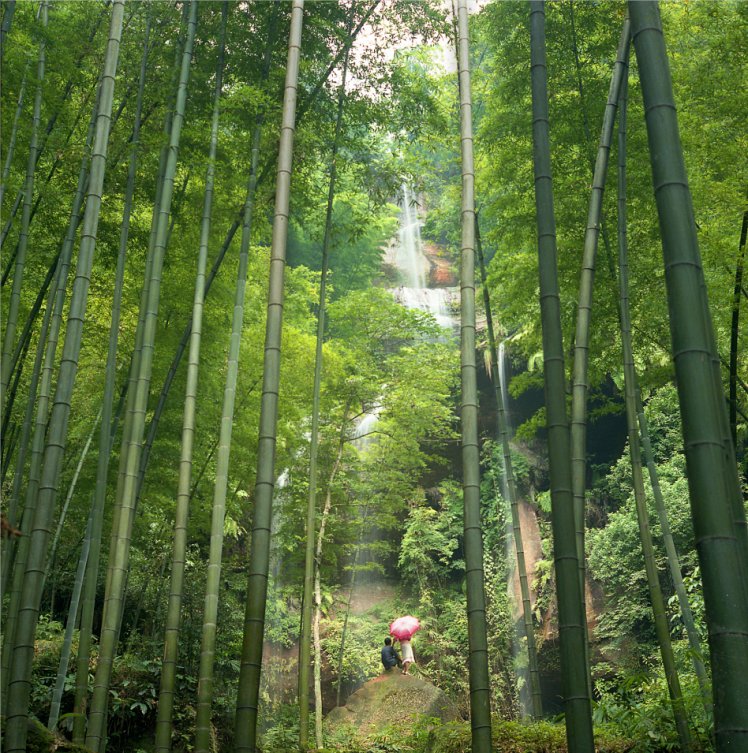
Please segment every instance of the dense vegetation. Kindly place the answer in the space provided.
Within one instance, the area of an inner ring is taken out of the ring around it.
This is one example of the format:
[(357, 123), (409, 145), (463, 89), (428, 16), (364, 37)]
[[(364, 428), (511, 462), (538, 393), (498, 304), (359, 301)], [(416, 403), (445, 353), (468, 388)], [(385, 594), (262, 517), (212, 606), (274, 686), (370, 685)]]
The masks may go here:
[[(270, 551), (259, 691), (259, 745), (268, 752), (299, 749), (298, 673), (305, 577), (313, 636), (306, 640), (316, 675), (305, 678), (319, 726), (301, 732), (304, 748), (456, 753), (470, 749), (469, 623), (464, 522), (460, 430), (461, 363), (458, 342), (428, 312), (401, 305), (391, 290), (407, 284), (387, 253), (402, 227), (402, 186), (415, 197), (430, 260), (456, 277), (463, 243), (459, 89), (452, 59), (457, 23), (439, 1), (309, 2), (303, 12), (288, 220), (278, 202), (279, 144), (290, 137), (283, 89), (294, 88), (287, 44), (302, 4), (254, 2), (3, 2), (2, 23), (2, 561), (4, 745), (11, 750), (28, 750), (77, 745), (100, 751), (233, 750), (237, 689), (249, 663), (242, 644), (258, 620), (250, 612), (260, 529), (268, 531)], [(493, 748), (500, 751), (565, 750), (560, 654), (535, 223), (528, 3), (487, 2), (470, 17), (475, 200), (494, 322), (509, 375), (513, 477), (523, 509), (534, 627), (545, 719), (532, 724), (527, 639), (523, 632), (505, 461), (498, 432), (485, 306), (478, 296), (477, 359), (481, 522)], [(598, 750), (662, 751), (680, 747), (649, 596), (626, 423), (616, 232), (616, 171), (611, 164), (605, 188), (589, 350), (585, 546), (593, 721)], [(741, 281), (746, 234), (748, 3), (683, 0), (661, 8), (705, 278), (741, 482), (744, 486), (748, 398)], [(700, 688), (693, 659), (709, 666), (708, 627), (671, 349), (665, 277), (637, 65), (632, 49), (628, 79), (627, 192), (630, 304), (634, 363), (659, 485), (700, 650), (695, 649), (664, 546), (661, 510), (648, 478), (645, 505), (655, 545), (655, 562), (694, 751), (709, 748), (714, 731), (710, 687)], [(580, 271), (597, 143), (626, 8), (623, 2), (585, 3), (562, 0), (545, 4), (561, 323), (570, 396)], [(384, 728), (375, 740), (357, 740), (353, 731), (321, 727), (321, 717), (380, 671), (379, 646), (399, 613), (418, 614), (417, 673), (446, 692), (460, 721), (417, 720), (408, 734)], [(257, 437), (268, 439), (267, 311), (272, 262), (281, 246), (286, 254), (277, 415), (271, 451)], [(322, 278), (325, 282), (321, 385), (315, 401), (314, 378)], [(316, 439), (315, 530), (308, 537), (309, 465)], [(748, 574), (737, 571), (736, 612), (748, 601)], [(273, 508), (260, 512), (264, 474), (271, 473)], [(165, 633), (175, 652), (164, 658)]]

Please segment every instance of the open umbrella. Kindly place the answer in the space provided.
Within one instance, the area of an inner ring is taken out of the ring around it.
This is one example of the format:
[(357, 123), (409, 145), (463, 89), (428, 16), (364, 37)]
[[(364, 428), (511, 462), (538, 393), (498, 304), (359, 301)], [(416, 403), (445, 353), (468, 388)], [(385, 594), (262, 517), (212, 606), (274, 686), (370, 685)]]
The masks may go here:
[(421, 627), (418, 618), (409, 615), (407, 616), (399, 617), (390, 624), (390, 634), (400, 641), (405, 640), (409, 640)]

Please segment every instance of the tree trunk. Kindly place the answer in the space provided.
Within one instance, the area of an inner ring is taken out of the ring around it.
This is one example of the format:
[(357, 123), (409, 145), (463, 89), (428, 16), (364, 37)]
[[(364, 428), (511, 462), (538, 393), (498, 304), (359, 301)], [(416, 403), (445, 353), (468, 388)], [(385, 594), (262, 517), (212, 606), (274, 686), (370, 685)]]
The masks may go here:
[(235, 749), (237, 753), (254, 753), (256, 745), (257, 719), (269, 563), (275, 452), (282, 325), (283, 285), (288, 225), (295, 114), (304, 1), (293, 0), (284, 93), (274, 217), (272, 235), (267, 321), (266, 329), (255, 498), (248, 578), (247, 598), (235, 728)]
[(554, 554), (559, 621), (560, 656), (566, 717), (566, 735), (569, 750), (575, 753), (590, 753), (594, 751), (584, 625), (586, 616), (581, 608), (581, 600), (571, 479), (570, 442), (565, 400), (565, 374), (559, 298), (549, 135), (547, 79), (545, 44), (545, 6), (543, 0), (531, 0), (530, 7), (534, 169), (538, 240), (540, 295), (543, 340), (545, 396), (546, 401)]
[(721, 385), (717, 382), (713, 361), (716, 354), (691, 201), (680, 142), (667, 57), (657, 3), (648, 0), (628, 3), (643, 95), (652, 169), (662, 240), (676, 377), (682, 418), (694, 533), (701, 569), (712, 662), (716, 742), (718, 752), (742, 748), (748, 728), (748, 585), (748, 553), (745, 541), (745, 514), (737, 492), (739, 486)]

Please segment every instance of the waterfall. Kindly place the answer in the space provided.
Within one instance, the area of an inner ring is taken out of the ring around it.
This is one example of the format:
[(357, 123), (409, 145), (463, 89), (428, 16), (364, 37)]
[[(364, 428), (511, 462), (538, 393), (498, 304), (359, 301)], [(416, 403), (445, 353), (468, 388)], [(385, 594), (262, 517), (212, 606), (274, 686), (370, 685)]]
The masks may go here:
[(422, 252), (421, 227), (421, 221), (418, 215), (418, 211), (407, 185), (402, 185), (403, 194), (401, 220), (399, 235), (399, 246), (397, 251), (396, 264), (405, 278), (409, 288), (421, 289), (426, 287), (426, 282), (429, 266), (428, 261)]
[(444, 287), (428, 287), (431, 263), (424, 252), (421, 231), (422, 222), (414, 196), (408, 186), (404, 184), (402, 188), (402, 198), (400, 220), (400, 227), (392, 260), (399, 273), (403, 284), (391, 290), (395, 299), (405, 307), (430, 313), (441, 327), (446, 330), (454, 330), (455, 321), (451, 311), (451, 304), (455, 296), (455, 289)]

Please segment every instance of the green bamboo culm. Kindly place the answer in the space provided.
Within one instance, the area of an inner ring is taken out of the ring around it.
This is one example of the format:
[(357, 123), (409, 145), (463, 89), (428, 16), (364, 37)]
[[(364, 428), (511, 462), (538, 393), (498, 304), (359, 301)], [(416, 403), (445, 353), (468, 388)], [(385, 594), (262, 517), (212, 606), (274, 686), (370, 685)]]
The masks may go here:
[(153, 246), (153, 254), (146, 309), (143, 319), (142, 349), (140, 355), (126, 464), (118, 492), (121, 502), (113, 526), (116, 530), (116, 539), (110, 554), (110, 562), (102, 622), (98, 663), (94, 683), (85, 744), (95, 753), (103, 753), (106, 735), (106, 719), (112, 668), (116, 651), (124, 603), (125, 586), (129, 562), (130, 546), (140, 454), (149, 391), (160, 296), (160, 284), (166, 247), (182, 125), (184, 121), (187, 89), (191, 64), (198, 9), (197, 0), (192, 0), (185, 10), (188, 15), (186, 40), (181, 57), (176, 102), (170, 131), (168, 155), (165, 165), (163, 187), (158, 208), (158, 220)]
[(164, 646), (156, 728), (156, 751), (166, 753), (171, 750), (173, 709), (176, 680), (179, 635), (183, 594), (188, 522), (197, 400), (198, 375), (206, 281), (207, 256), (210, 233), (220, 109), (220, 99), (223, 82), (225, 51), (225, 37), (229, 3), (224, 0), (221, 11), (221, 23), (209, 151), (202, 216), (188, 358), (178, 485), (175, 518), (169, 596), (166, 620)]
[(195, 749), (199, 753), (209, 753), (212, 749), (212, 727), (211, 723), (214, 665), (223, 542), (229, 466), (244, 309), (244, 304), (251, 238), (259, 147), (259, 133), (255, 133), (250, 170), (250, 179), (243, 217), (241, 243), (235, 293), (221, 421), (217, 451), (208, 565), (205, 595), (198, 684)]
[[(181, 67), (180, 62), (184, 47), (185, 37), (184, 30), (189, 12), (189, 3), (182, 3), (181, 21), (174, 50), (174, 61), (168, 94), (168, 104), (165, 109), (163, 126), (164, 142), (160, 150), (150, 230), (144, 267), (143, 281), (140, 292), (134, 345), (130, 360), (126, 391), (126, 402), (120, 446), (116, 491), (113, 508), (109, 547), (109, 554), (114, 553), (119, 535), (119, 528), (128, 458), (134, 444), (140, 445), (142, 440), (133, 434), (137, 422), (136, 398), (149, 297), (149, 291), (152, 277), (158, 227), (161, 214), (160, 208), (164, 192), (164, 187), (174, 113), (180, 80)], [(114, 559), (110, 556), (107, 567), (105, 591), (109, 593), (113, 574)]]
[(30, 138), (29, 153), (27, 163), (23, 197), (22, 219), (16, 256), (13, 283), (7, 311), (0, 364), (0, 411), (5, 403), (5, 395), (10, 379), (10, 369), (17, 325), (29, 232), (34, 188), (35, 171), (39, 150), (39, 133), (41, 117), (42, 99), (46, 59), (46, 30), (48, 19), (48, 0), (41, 0), (39, 19), (41, 30), (38, 55), (36, 87)]
[(709, 679), (703, 659), (703, 650), (682, 575), (679, 557), (675, 546), (656, 467), (647, 422), (638, 387), (636, 393), (638, 424), (644, 456), (647, 467), (659, 522), (666, 551), (668, 567), (677, 597), (691, 652), (691, 659), (698, 682), (707, 719), (711, 718), (713, 713)]
[(682, 421), (693, 524), (702, 577), (711, 656), (716, 747), (718, 752), (745, 749), (748, 732), (748, 595), (748, 555), (742, 537), (740, 507), (734, 493), (739, 486), (729, 434), (723, 392), (714, 375), (714, 336), (710, 321), (691, 198), (686, 175), (658, 4), (649, 0), (628, 3), (643, 95), (653, 178), (662, 241), (676, 377)]
[[(656, 468), (645, 416), (638, 387), (638, 381), (633, 362), (633, 354), (628, 297), (627, 247), (626, 166), (627, 102), (628, 79), (624, 78), (621, 88), (619, 102), (618, 151), (618, 232), (620, 283), (619, 319), (625, 363), (627, 353), (631, 354), (630, 370), (624, 376), (632, 383), (639, 436), (647, 466), (655, 504), (666, 552), (668, 567), (679, 604), (691, 651), (691, 659), (699, 684), (706, 716), (710, 719), (712, 712), (708, 678), (702, 657), (702, 650), (680, 569), (680, 563), (673, 539)], [(679, 721), (681, 730), (685, 725)], [(635, 462), (639, 462), (637, 453)], [(676, 706), (682, 707), (679, 701)]]
[(465, 565), (467, 596), (469, 668), (472, 745), (473, 753), (488, 753), (492, 750), (489, 672), (483, 563), (483, 548), (480, 509), (480, 484), (478, 430), (478, 407), (475, 342), (475, 206), (469, 35), (469, 21), (466, 0), (458, 0), (457, 9), (458, 48), (457, 53), (460, 106), (461, 162), (462, 167), (461, 252), (460, 290), (461, 294), (461, 379), (462, 387), (461, 410)]
[(318, 445), (320, 398), (323, 363), (323, 346), (325, 327), (326, 291), (333, 220), (333, 214), (337, 167), (337, 156), (341, 137), (349, 56), (352, 44), (351, 33), (355, 3), (353, 3), (348, 20), (347, 39), (351, 41), (347, 45), (343, 61), (341, 81), (338, 93), (336, 121), (331, 155), (326, 213), (321, 259), (321, 268), (312, 405), (312, 421), (310, 443), (309, 488), (307, 507), (305, 560), (302, 625), (299, 653), (298, 695), (299, 699), (299, 745), (303, 750), (307, 747), (309, 735), (309, 685), (311, 654), (313, 598), (315, 570), (315, 543)]
[(119, 246), (115, 274), (102, 406), (102, 420), (99, 437), (97, 467), (92, 513), (89, 559), (83, 587), (79, 640), (76, 658), (76, 676), (73, 727), (73, 741), (77, 744), (83, 744), (85, 737), (85, 716), (88, 692), (89, 668), (93, 622), (101, 556), (101, 544), (110, 455), (113, 439), (112, 430), (113, 402), (116, 376), (118, 341), (126, 259), (139, 150), (142, 109), (147, 68), (151, 23), (151, 13), (146, 18), (136, 101), (133, 130), (130, 144), (131, 150), (125, 193)]
[(124, 0), (113, 0), (109, 33), (100, 88), (100, 95), (80, 246), (68, 317), (68, 323), (45, 451), (24, 582), (22, 603), (19, 612), (8, 697), (8, 711), (6, 723), (5, 750), (9, 753), (25, 751), (28, 722), (28, 712), (34, 645), (51, 519), (56, 498), (67, 435), (67, 426), (79, 355), (99, 219), (110, 127), (113, 95), (123, 21)]
[(627, 206), (626, 202), (627, 180), (626, 172), (628, 77), (623, 80), (619, 98), (618, 141), (618, 233), (620, 305), (619, 312), (624, 363), (630, 362), (624, 377), (633, 384), (638, 430), (640, 437), (667, 556), (668, 567), (678, 600), (691, 651), (691, 658), (700, 688), (707, 719), (711, 717), (712, 711), (707, 672), (703, 662), (701, 645), (681, 573), (680, 563), (673, 539), (657, 472), (645, 414), (642, 406), (633, 356), (628, 284)]
[(240, 753), (254, 753), (256, 746), (258, 705), (268, 579), (274, 474), (283, 305), (283, 290), (289, 210), (297, 93), (304, 0), (293, 0), (284, 90), (271, 251), (267, 317), (254, 510), (252, 529), (243, 643), (237, 702), (235, 732), (235, 752)]
[(602, 217), (603, 199), (608, 168), (612, 137), (622, 80), (628, 69), (626, 61), (630, 44), (630, 23), (627, 16), (622, 28), (608, 94), (594, 168), (585, 233), (579, 291), (573, 361), (570, 431), (572, 483), (581, 602), (583, 612), (586, 616), (585, 589), (585, 538), (586, 478), (587, 474), (586, 453), (589, 348), (595, 269)]
[[(637, 422), (636, 376), (633, 356), (628, 291), (628, 273), (626, 219), (626, 200), (625, 143), (622, 149), (619, 140), (619, 164), (618, 201), (619, 214), (618, 220), (620, 306), (619, 310), (624, 374), (624, 386), (628, 439), (636, 511), (649, 594), (657, 637), (681, 750), (686, 753), (692, 749), (687, 716), (670, 638), (669, 626), (656, 563), (647, 507), (641, 458), (641, 448)], [(626, 117), (625, 98), (626, 83), (621, 100), (621, 132), (625, 134)]]
[(3, 167), (2, 178), (0, 184), (0, 207), (2, 203), (8, 181), (13, 160), (14, 153), (18, 130), (19, 121), (22, 114), (28, 75), (29, 62), (27, 61), (24, 71), (17, 100), (17, 104), (11, 129), (10, 137), (7, 143), (6, 159)]
[(13, 16), (16, 8), (16, 0), (9, 0), (5, 5), (5, 9), (0, 27), (0, 61), (3, 61), (5, 48), (6, 40), (11, 28)]
[(479, 261), (490, 356), (493, 376), (495, 398), (497, 403), (497, 432), (502, 448), (505, 488), (510, 508), (522, 604), (524, 634), (527, 646), (532, 718), (539, 719), (543, 716), (541, 690), (529, 584), (525, 559), (518, 499), (511, 457), (509, 425), (500, 382), (500, 368), (495, 336), (490, 296), (480, 234), (478, 218), (476, 214), (475, 231), (476, 249)]
[[(4, 635), (2, 661), (0, 675), (3, 710), (7, 709), (8, 697), (7, 689), (11, 674), (10, 669), (15, 642), (17, 619), (22, 597), (26, 565), (31, 539), (30, 534), (33, 527), (41, 477), (49, 415), (49, 406), (53, 396), (53, 380), (56, 363), (57, 348), (62, 322), (66, 291), (77, 225), (84, 200), (89, 176), (90, 160), (96, 129), (99, 102), (97, 101), (91, 115), (75, 193), (57, 267), (55, 283), (50, 293), (45, 320), (49, 315), (48, 330), (37, 345), (37, 365), (43, 352), (39, 388), (39, 394), (33, 415), (33, 431), (31, 437), (29, 466), (21, 525), (23, 535), (17, 543), (8, 603), (3, 630)], [(11, 505), (17, 505), (24, 474), (17, 471), (18, 476), (14, 480)], [(29, 399), (24, 422), (28, 419), (34, 410), (33, 400)], [(26, 448), (20, 447), (19, 456)], [(6, 551), (11, 554), (9, 546)]]
[(73, 634), (76, 624), (85, 573), (89, 557), (93, 516), (93, 505), (88, 517), (86, 530), (79, 557), (66, 623), (66, 627), (52, 700), (47, 724), (47, 728), (52, 732), (56, 729), (59, 718), (61, 704), (72, 647)]
[(530, 0), (531, 74), (533, 121), (533, 150), (539, 265), (540, 301), (543, 338), (545, 398), (546, 404), (555, 571), (559, 618), (560, 655), (566, 718), (566, 732), (568, 747), (572, 753), (593, 753), (594, 747), (590, 702), (587, 679), (589, 672), (586, 659), (585, 616), (581, 603), (571, 479), (570, 438), (566, 410), (564, 360), (558, 283), (556, 237), (550, 154), (545, 36), (545, 3), (541, 0)]
[[(21, 489), (26, 478), (24, 474), (34, 420), (37, 393), (44, 360), (47, 339), (57, 288), (57, 275), (56, 273), (48, 292), (44, 315), (42, 319), (33, 367), (28, 390), (28, 398), (23, 419), (10, 497), (7, 504), (7, 518), (10, 525), (16, 528)], [(5, 594), (16, 550), (16, 543), (8, 538), (2, 548), (2, 560), (0, 576), (0, 601)], [(7, 623), (5, 623), (5, 635), (7, 644)], [(0, 691), (3, 697), (4, 692)]]

